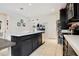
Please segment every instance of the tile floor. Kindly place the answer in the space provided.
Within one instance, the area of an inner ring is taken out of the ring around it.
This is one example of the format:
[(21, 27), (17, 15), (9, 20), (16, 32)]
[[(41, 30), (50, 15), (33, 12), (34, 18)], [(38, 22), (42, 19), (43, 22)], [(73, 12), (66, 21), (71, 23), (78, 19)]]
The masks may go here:
[(33, 52), (30, 56), (62, 56), (63, 55), (63, 51), (62, 46), (63, 45), (57, 44), (57, 40), (55, 39), (48, 39), (44, 41), (46, 42), (45, 43)]

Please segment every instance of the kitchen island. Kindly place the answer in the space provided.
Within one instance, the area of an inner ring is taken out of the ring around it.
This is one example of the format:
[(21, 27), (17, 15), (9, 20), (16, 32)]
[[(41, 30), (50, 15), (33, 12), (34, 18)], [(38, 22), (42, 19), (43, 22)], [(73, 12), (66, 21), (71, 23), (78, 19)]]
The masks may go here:
[(36, 31), (38, 32), (33, 32), (20, 34), (12, 34), (11, 39), (12, 42), (16, 42), (16, 46), (11, 47), (11, 55), (14, 56), (26, 56), (30, 55), (33, 51), (43, 44), (42, 41), (42, 35), (43, 31)]
[(63, 54), (66, 56), (79, 56), (79, 35), (64, 35), (65, 40), (64, 41), (64, 48), (63, 46), (64, 49)]

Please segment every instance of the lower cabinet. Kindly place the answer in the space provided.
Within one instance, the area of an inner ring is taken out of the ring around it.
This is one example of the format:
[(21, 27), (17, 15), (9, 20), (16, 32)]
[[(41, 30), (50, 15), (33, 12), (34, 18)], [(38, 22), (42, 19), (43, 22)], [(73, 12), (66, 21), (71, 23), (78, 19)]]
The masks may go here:
[(68, 43), (64, 38), (63, 47), (63, 55), (66, 56), (67, 56), (68, 46), (67, 47)]
[(38, 38), (38, 46), (39, 46), (43, 43), (42, 40), (39, 39), (42, 39), (42, 35), (40, 33), (37, 38)]
[(20, 42), (22, 42), (17, 39), (16, 41), (16, 39), (17, 37), (12, 36), (11, 39), (12, 42), (16, 42), (16, 45), (11, 47), (11, 55), (14, 56), (20, 56), (21, 54), (21, 46), (20, 48), (21, 44)]
[(67, 41), (68, 40), (64, 39), (63, 46), (63, 56), (77, 56), (77, 55), (73, 49)]
[(37, 38), (32, 38), (33, 40), (32, 39), (33, 43), (33, 50), (35, 50), (38, 46), (38, 38), (36, 37)]
[(32, 40), (31, 39), (27, 39), (23, 41), (22, 41), (20, 46), (21, 48), (21, 56), (25, 56), (30, 54), (31, 52), (32, 54)]
[(12, 47), (11, 48), (11, 55), (14, 56), (28, 56), (29, 55), (37, 48), (42, 44), (42, 34), (40, 33), (36, 34), (35, 34), (27, 36), (28, 35), (19, 37), (16, 36), (12, 36), (11, 38), (11, 41), (16, 42), (16, 45)]
[(77, 55), (71, 46), (68, 44), (68, 56), (77, 56)]
[(42, 43), (42, 36), (39, 32), (39, 34), (33, 36), (32, 40), (33, 42), (33, 50), (34, 50), (39, 47)]

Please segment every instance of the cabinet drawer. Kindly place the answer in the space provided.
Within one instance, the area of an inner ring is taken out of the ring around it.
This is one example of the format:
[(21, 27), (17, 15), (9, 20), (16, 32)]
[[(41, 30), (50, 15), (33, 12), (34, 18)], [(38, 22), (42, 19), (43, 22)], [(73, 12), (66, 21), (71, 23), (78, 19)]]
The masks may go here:
[(40, 32), (39, 34), (33, 34), (32, 37), (36, 37), (40, 36)]

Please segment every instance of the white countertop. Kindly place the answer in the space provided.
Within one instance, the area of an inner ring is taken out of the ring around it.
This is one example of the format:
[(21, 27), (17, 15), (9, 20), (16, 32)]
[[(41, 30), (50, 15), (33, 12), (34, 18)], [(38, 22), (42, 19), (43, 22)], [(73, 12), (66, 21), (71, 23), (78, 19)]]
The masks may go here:
[(65, 38), (74, 50), (77, 54), (79, 57), (79, 35), (64, 35)]
[(14, 36), (18, 36), (29, 35), (39, 33), (43, 33), (45, 31), (34, 31), (36, 32), (32, 32), (22, 33), (11, 33), (10, 35)]
[(5, 39), (0, 38), (0, 50), (2, 50), (2, 49), (10, 47), (15, 45), (15, 43)]

